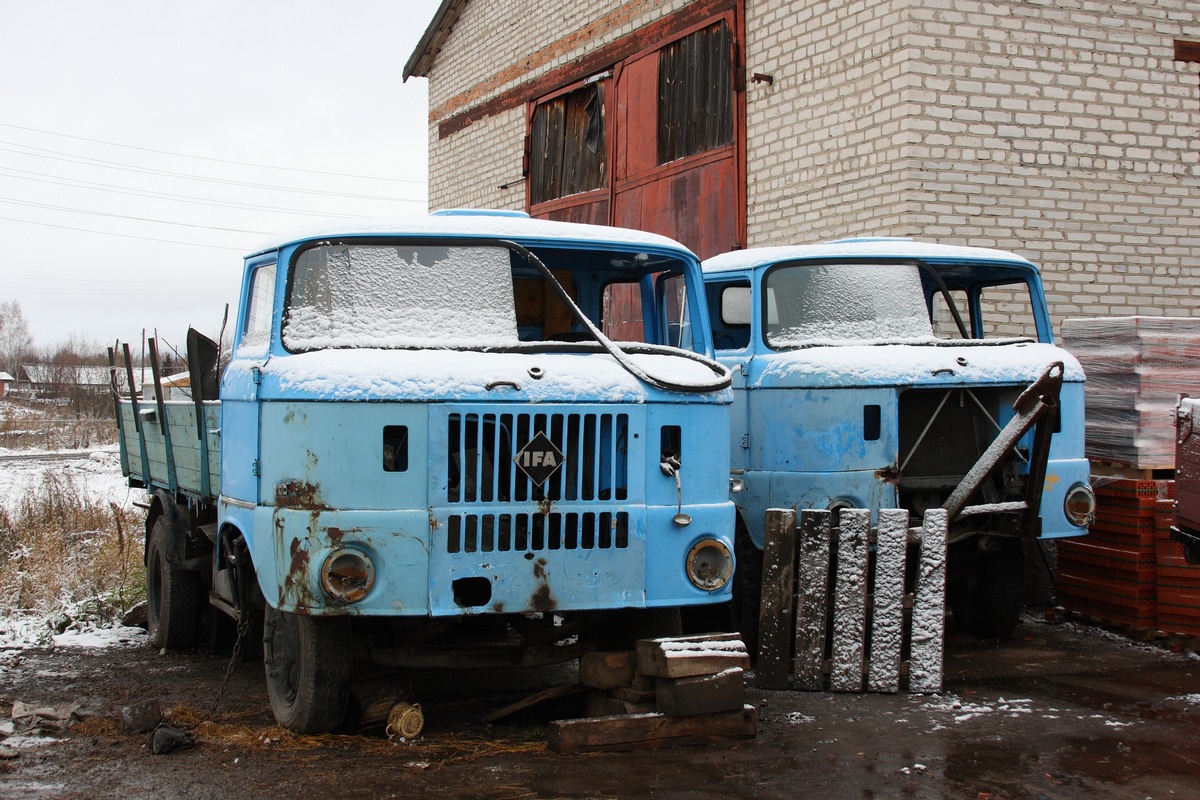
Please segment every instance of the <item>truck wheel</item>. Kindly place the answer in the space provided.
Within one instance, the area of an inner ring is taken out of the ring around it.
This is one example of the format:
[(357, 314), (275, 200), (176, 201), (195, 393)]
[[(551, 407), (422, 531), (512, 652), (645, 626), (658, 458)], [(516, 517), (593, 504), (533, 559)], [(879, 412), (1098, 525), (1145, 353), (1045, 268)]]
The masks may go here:
[(299, 733), (331, 732), (339, 728), (346, 717), (349, 705), (352, 656), (351, 632), (348, 619), (293, 614), (267, 607), (264, 627), (263, 646), (267, 687), (273, 714), (282, 726)]
[(956, 631), (977, 638), (1009, 638), (1018, 624), (1024, 596), (1024, 568), (1021, 542), (1017, 540), (1002, 540), (998, 551), (977, 553), (950, 566), (947, 590), (947, 599), (953, 612)]
[(152, 527), (147, 550), (146, 566), (148, 629), (151, 644), (157, 648), (182, 649), (195, 645), (198, 623), (199, 575), (194, 572), (173, 567), (167, 559), (168, 541), (173, 529), (165, 513), (157, 519)]

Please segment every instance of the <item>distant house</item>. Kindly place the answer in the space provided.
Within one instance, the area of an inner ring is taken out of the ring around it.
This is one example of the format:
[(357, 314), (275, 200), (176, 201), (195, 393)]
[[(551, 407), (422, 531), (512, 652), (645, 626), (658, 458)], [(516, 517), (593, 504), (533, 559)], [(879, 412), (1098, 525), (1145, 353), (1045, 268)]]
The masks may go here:
[(8, 391), (9, 385), (15, 381), (15, 378), (7, 372), (0, 371), (0, 399), (6, 396)]
[[(161, 377), (164, 400), (192, 400), (190, 376), (187, 372)], [(146, 382), (142, 388), (142, 397), (147, 400), (153, 400), (155, 395), (155, 388), (153, 382)]]
[(27, 364), (20, 367), (21, 378), (14, 382), (12, 394), (32, 400), (68, 400), (82, 396), (99, 396), (109, 393), (109, 368), (104, 366), (41, 364)]

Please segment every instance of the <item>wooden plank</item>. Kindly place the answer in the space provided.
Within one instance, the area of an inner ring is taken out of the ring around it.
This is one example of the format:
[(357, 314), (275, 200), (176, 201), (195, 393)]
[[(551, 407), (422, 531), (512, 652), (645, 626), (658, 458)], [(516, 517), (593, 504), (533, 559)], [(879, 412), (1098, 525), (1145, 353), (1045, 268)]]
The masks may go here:
[(912, 616), (909, 687), (910, 693), (937, 693), (942, 691), (943, 677), (945, 599), (945, 573), (948, 517), (945, 509), (928, 509), (925, 514), (920, 551), (920, 560)]
[(841, 514), (837, 544), (838, 548), (834, 608), (832, 666), (830, 680), (831, 690), (837, 692), (862, 692), (863, 682), (865, 615), (865, 598), (870, 522), (870, 511), (862, 509), (844, 509)]
[(795, 643), (795, 666), (796, 688), (811, 691), (820, 691), (824, 684), (824, 660), (825, 650), (831, 513), (825, 510), (805, 509), (800, 514), (800, 556)]
[(685, 717), (674, 717), (659, 713), (602, 717), (586, 719), (557, 720), (549, 723), (547, 742), (549, 749), (556, 753), (567, 754), (586, 752), (655, 749), (679, 745), (702, 744), (731, 739), (754, 738), (757, 733), (757, 713), (754, 706), (745, 705), (739, 710)]
[(575, 696), (584, 692), (588, 691), (587, 687), (577, 683), (549, 687), (523, 699), (489, 713), (483, 719), (483, 723), (492, 723), (517, 714), (544, 704)]
[(873, 692), (894, 693), (898, 692), (903, 623), (904, 585), (909, 515), (907, 509), (882, 509), (879, 513), (878, 531), (876, 539), (876, 555), (870, 657), (868, 670), (867, 689)]
[(585, 653), (581, 656), (579, 666), (579, 682), (588, 687), (596, 689), (607, 690), (631, 686), (634, 678), (636, 662), (636, 655), (634, 651), (597, 651)]
[(766, 512), (759, 619), (759, 647), (756, 666), (758, 688), (778, 690), (787, 689), (793, 630), (794, 554), (795, 550), (795, 511), (791, 509), (770, 509)]
[(689, 716), (722, 712), (741, 709), (745, 702), (744, 670), (734, 667), (717, 674), (675, 679), (657, 679), (655, 701), (659, 712), (674, 716)]
[(638, 659), (638, 671), (643, 674), (663, 678), (677, 678), (718, 673), (731, 667), (750, 668), (749, 657), (739, 634), (735, 632), (641, 640), (636, 643)]

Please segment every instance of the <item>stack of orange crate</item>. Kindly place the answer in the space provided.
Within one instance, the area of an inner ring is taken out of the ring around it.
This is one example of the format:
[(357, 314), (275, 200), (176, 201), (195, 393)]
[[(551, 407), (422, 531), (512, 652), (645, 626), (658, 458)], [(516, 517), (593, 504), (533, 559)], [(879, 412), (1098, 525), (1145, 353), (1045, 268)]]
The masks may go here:
[(1157, 507), (1158, 526), (1156, 532), (1158, 625), (1165, 633), (1192, 636), (1200, 636), (1200, 566), (1189, 564), (1185, 560), (1183, 543), (1170, 539), (1170, 528), (1173, 520), (1174, 500), (1160, 500)]
[(1138, 628), (1152, 628), (1158, 625), (1157, 591), (1157, 535), (1156, 505), (1158, 500), (1170, 496), (1172, 481), (1117, 478), (1098, 478), (1093, 481), (1098, 503), (1095, 518), (1087, 536), (1058, 541), (1058, 602), (1067, 610), (1113, 623)]

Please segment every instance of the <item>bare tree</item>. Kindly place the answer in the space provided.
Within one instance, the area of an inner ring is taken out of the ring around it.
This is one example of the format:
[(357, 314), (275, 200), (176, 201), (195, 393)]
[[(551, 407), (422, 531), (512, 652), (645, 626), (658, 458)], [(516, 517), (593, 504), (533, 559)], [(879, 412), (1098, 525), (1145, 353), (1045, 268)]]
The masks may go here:
[(20, 305), (16, 300), (0, 303), (0, 370), (15, 376), (19, 376), (21, 364), (33, 350), (33, 344), (26, 320)]

